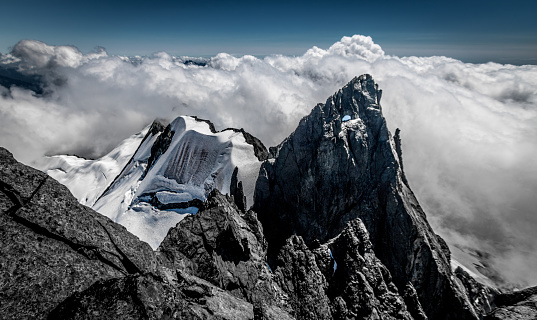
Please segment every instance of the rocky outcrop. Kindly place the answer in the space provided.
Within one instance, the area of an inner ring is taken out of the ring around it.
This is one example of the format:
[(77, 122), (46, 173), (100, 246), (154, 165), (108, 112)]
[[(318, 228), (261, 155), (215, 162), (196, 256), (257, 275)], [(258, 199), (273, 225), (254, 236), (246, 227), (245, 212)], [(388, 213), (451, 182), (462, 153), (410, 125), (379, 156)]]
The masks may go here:
[(486, 320), (524, 320), (537, 319), (537, 287), (531, 287), (523, 290), (500, 294), (495, 298), (494, 303), (496, 307), (489, 315), (484, 318)]
[(256, 305), (265, 304), (285, 305), (280, 297), (282, 294), (274, 282), (265, 261), (266, 257), (266, 244), (263, 234), (262, 228), (253, 211), (241, 212), (229, 197), (223, 195), (217, 190), (213, 190), (204, 206), (204, 210), (195, 215), (188, 216), (170, 230), (158, 249), (159, 255), (164, 264), (173, 269), (178, 269), (206, 280), (238, 297), (243, 298)]
[(179, 272), (167, 272), (164, 279), (149, 275), (135, 275), (96, 282), (84, 292), (76, 293), (57, 306), (49, 315), (48, 319), (231, 319), (254, 319), (254, 310), (252, 305), (243, 300), (239, 299), (201, 279)]
[[(288, 301), (293, 308), (296, 319), (413, 319), (412, 315), (407, 309), (406, 301), (399, 293), (397, 287), (393, 284), (390, 273), (375, 255), (368, 237), (368, 233), (361, 221), (357, 219), (349, 223), (345, 229), (335, 238), (322, 245), (317, 242), (309, 248), (301, 237), (294, 235), (289, 238), (281, 249), (273, 267), (277, 281), (288, 296)], [(416, 315), (424, 315), (418, 301), (408, 301)]]
[[(389, 132), (382, 114), (380, 104), (381, 92), (370, 75), (364, 75), (354, 79), (322, 104), (317, 105), (310, 114), (301, 120), (296, 130), (275, 149), (271, 150), (275, 157), (274, 161), (266, 161), (262, 166), (256, 188), (254, 209), (263, 225), (269, 245), (269, 261), (274, 261), (289, 237), (294, 234), (301, 236), (308, 246), (317, 241), (323, 243), (340, 234), (350, 220), (361, 219), (369, 233), (373, 251), (390, 272), (394, 283), (404, 293), (409, 285), (414, 288), (425, 313), (432, 319), (477, 319), (478, 314), (462, 288), (453, 282), (448, 252), (444, 244), (429, 226), (424, 213), (406, 182), (401, 166), (401, 154)], [(351, 120), (343, 121), (344, 116), (349, 116)]]
[[(346, 228), (334, 239), (330, 240), (327, 244), (333, 258), (336, 262), (337, 266), (330, 281), (329, 295), (334, 296), (331, 300), (336, 300), (341, 302), (337, 307), (340, 312), (336, 318), (372, 318), (379, 317), (383, 319), (412, 319), (405, 304), (405, 299), (401, 297), (397, 288), (392, 281), (390, 272), (375, 255), (367, 230), (359, 218), (347, 224)], [(423, 312), (418, 302), (408, 300), (417, 315)]]
[(482, 284), (478, 282), (473, 278), (465, 271), (461, 267), (457, 267), (454, 272), (456, 279), (463, 285), (469, 299), (473, 304), (476, 310), (480, 310), (480, 314), (487, 314), (491, 312), (493, 308), (493, 304), (495, 300), (500, 293), (499, 290)]
[(288, 300), (294, 312), (294, 316), (298, 319), (332, 319), (330, 308), (330, 302), (326, 294), (328, 287), (328, 283), (317, 265), (314, 254), (305, 244), (302, 238), (297, 236), (293, 236), (288, 239), (278, 255), (277, 259), (272, 267), (276, 275), (278, 283), (288, 296)]
[(242, 181), (238, 181), (238, 167), (235, 167), (231, 178), (230, 189), (230, 194), (233, 198), (233, 202), (237, 205), (238, 209), (244, 212), (246, 211), (247, 203), (246, 198), (244, 195), (244, 191)]
[[(150, 156), (148, 160), (147, 166), (142, 177), (143, 179), (148, 172), (163, 153), (167, 151), (175, 133), (172, 129), (171, 125), (168, 125), (157, 138), (155, 142), (151, 147), (151, 152)], [(153, 131), (149, 132), (152, 133)]]
[(237, 297), (252, 303), (257, 311), (279, 310), (279, 314), (300, 319), (358, 319), (362, 318), (413, 319), (407, 308), (407, 300), (415, 313), (424, 315), (417, 299), (409, 300), (400, 295), (387, 269), (374, 254), (367, 230), (359, 219), (350, 222), (341, 234), (322, 245), (318, 244), (309, 248), (300, 236), (291, 236), (281, 249), (274, 263), (270, 267), (266, 262), (266, 245), (262, 228), (253, 211), (243, 212), (238, 209), (230, 197), (224, 196), (214, 189), (200, 213), (185, 218), (176, 227), (171, 229), (157, 251), (163, 264), (172, 269), (204, 279)]
[(156, 261), (154, 253), (148, 245), (140, 241), (122, 227), (90, 209), (79, 204), (65, 187), (43, 173), (17, 162), (7, 150), (0, 148), (0, 270), (0, 296), (2, 317), (6, 319), (23, 318), (42, 318), (59, 303), (75, 292), (86, 289), (95, 281), (151, 272), (156, 269)]

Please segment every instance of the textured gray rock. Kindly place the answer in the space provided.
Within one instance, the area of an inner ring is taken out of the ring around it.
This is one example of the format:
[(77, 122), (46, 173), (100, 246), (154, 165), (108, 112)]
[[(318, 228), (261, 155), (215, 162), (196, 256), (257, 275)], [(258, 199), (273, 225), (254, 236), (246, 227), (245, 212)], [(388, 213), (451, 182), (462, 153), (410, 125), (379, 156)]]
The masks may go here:
[[(407, 310), (404, 299), (399, 294), (397, 288), (391, 280), (390, 273), (375, 255), (365, 227), (361, 221), (357, 219), (349, 223), (347, 227), (336, 237), (324, 244), (314, 243), (312, 248), (308, 248), (300, 236), (293, 235), (288, 239), (278, 255), (274, 267), (277, 281), (288, 296), (288, 300), (294, 311), (293, 315), (298, 319), (412, 319), (412, 315)], [(422, 311), (420, 304), (409, 300), (417, 314)]]
[(74, 294), (59, 305), (50, 313), (48, 319), (230, 319), (253, 319), (254, 315), (252, 305), (243, 300), (239, 299), (201, 279), (179, 272), (175, 273), (168, 270), (164, 278), (157, 277), (150, 275), (136, 275), (106, 280), (97, 282), (85, 291)]
[(236, 296), (255, 304), (284, 305), (281, 298), (281, 292), (272, 280), (272, 276), (266, 264), (266, 244), (263, 234), (262, 228), (253, 211), (241, 212), (229, 197), (223, 195), (217, 190), (213, 190), (206, 202), (203, 210), (194, 215), (185, 218), (170, 230), (158, 249), (159, 255), (164, 264), (173, 269), (178, 269), (204, 279)]
[(474, 279), (465, 271), (461, 267), (457, 267), (454, 272), (456, 278), (464, 287), (470, 301), (472, 301), (477, 310), (481, 310), (480, 314), (486, 314), (491, 312), (493, 308), (492, 304), (500, 293), (499, 290), (482, 284), (478, 282)]
[(496, 307), (491, 313), (484, 318), (486, 320), (532, 320), (537, 319), (537, 287), (531, 287), (523, 290), (500, 294), (494, 300)]
[(43, 318), (58, 304), (74, 292), (85, 289), (98, 280), (103, 280), (130, 275), (152, 272), (156, 270), (156, 261), (154, 253), (148, 245), (140, 241), (122, 227), (90, 209), (79, 204), (65, 187), (43, 173), (17, 162), (7, 150), (0, 148), (0, 270), (0, 313), (4, 319)]
[(332, 319), (330, 308), (330, 302), (326, 294), (329, 285), (318, 267), (315, 260), (315, 255), (308, 248), (301, 237), (293, 236), (288, 239), (286, 243), (282, 248), (273, 267), (278, 282), (281, 287), (288, 295), (288, 302), (294, 311), (294, 316), (298, 319)]
[[(346, 303), (346, 314), (339, 314), (337, 318), (371, 318), (378, 317), (384, 319), (408, 319), (412, 318), (406, 307), (404, 298), (400, 296), (397, 288), (392, 281), (390, 272), (375, 255), (365, 226), (359, 218), (348, 223), (347, 227), (338, 236), (327, 243), (334, 259), (337, 263), (337, 267), (330, 282), (329, 295), (339, 297)], [(423, 313), (419, 304), (413, 302), (412, 308), (417, 314)]]
[[(254, 209), (263, 225), (269, 245), (269, 259), (273, 261), (288, 237), (294, 234), (301, 235), (308, 246), (315, 241), (322, 243), (339, 234), (349, 221), (360, 218), (366, 226), (375, 254), (389, 270), (400, 292), (404, 292), (409, 282), (415, 289), (422, 307), (431, 319), (477, 319), (478, 314), (462, 288), (453, 282), (448, 252), (444, 244), (432, 230), (418, 202), (407, 184), (400, 164), (401, 156), (388, 130), (381, 111), (380, 102), (381, 92), (369, 74), (354, 79), (322, 104), (317, 105), (310, 114), (301, 120), (296, 130), (275, 149), (271, 150), (275, 157), (274, 161), (266, 161), (262, 166), (256, 188)], [(344, 115), (349, 115), (351, 120), (342, 122)]]

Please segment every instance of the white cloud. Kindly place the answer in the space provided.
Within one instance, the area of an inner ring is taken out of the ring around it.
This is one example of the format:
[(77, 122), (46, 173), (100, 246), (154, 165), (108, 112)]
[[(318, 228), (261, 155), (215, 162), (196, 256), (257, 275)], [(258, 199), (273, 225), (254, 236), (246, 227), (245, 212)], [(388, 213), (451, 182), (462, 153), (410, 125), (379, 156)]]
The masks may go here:
[(314, 47), (299, 57), (272, 56), (261, 59), (250, 56), (236, 57), (222, 53), (208, 60), (208, 66), (187, 65), (164, 52), (143, 58), (139, 64), (133, 64), (120, 57), (108, 56), (103, 50), (86, 55), (69, 46), (49, 46), (41, 42), (25, 40), (15, 46), (11, 55), (6, 55), (0, 61), (18, 63), (24, 72), (43, 75), (50, 93), (44, 96), (36, 96), (25, 90), (0, 88), (0, 144), (11, 150), (19, 159), (28, 163), (45, 153), (75, 153), (87, 156), (98, 156), (157, 117), (172, 119), (181, 114), (195, 115), (212, 120), (218, 128), (243, 127), (269, 145), (276, 145), (295, 128), (300, 118), (355, 76), (370, 72), (383, 90), (382, 107), (392, 133), (398, 127), (402, 129), (404, 161), (409, 181), (435, 228), (452, 243), (468, 244), (470, 240), (474, 247), (492, 252), (493, 263), (504, 268), (504, 275), (512, 281), (537, 283), (537, 271), (526, 267), (537, 259), (537, 242), (533, 236), (537, 223), (537, 88), (537, 66), (513, 66), (490, 63), (480, 65), (468, 64), (446, 57), (389, 57), (369, 36), (344, 37), (326, 50)]
[(106, 57), (106, 53), (103, 48), (97, 52), (84, 55), (74, 46), (50, 46), (40, 41), (32, 40), (22, 40), (14, 46), (11, 55), (20, 59), (23, 63), (22, 67), (28, 70), (37, 69), (37, 70), (46, 68), (51, 69), (57, 67), (68, 67), (75, 68), (90, 60), (102, 57)]

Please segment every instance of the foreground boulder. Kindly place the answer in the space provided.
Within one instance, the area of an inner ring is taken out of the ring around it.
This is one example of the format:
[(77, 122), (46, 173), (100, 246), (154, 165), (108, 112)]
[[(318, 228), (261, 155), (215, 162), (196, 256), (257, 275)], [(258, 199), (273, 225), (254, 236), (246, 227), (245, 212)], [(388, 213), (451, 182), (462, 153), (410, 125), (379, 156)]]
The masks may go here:
[(85, 289), (98, 280), (103, 280), (135, 274), (153, 272), (156, 267), (156, 259), (150, 247), (118, 225), (94, 211), (78, 203), (66, 187), (39, 171), (18, 163), (7, 150), (0, 148), (0, 265), (0, 295), (2, 318), (42, 318), (60, 302), (76, 291)]

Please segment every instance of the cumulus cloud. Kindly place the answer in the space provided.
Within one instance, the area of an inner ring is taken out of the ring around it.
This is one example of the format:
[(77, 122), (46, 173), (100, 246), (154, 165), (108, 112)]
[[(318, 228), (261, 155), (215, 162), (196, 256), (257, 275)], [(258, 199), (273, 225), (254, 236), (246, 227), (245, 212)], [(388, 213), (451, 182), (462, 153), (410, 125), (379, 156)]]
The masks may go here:
[(22, 40), (15, 45), (12, 50), (11, 55), (17, 58), (22, 62), (21, 66), (26, 72), (33, 71), (38, 72), (43, 70), (41, 69), (52, 69), (56, 67), (68, 67), (75, 68), (88, 61), (89, 60), (101, 57), (106, 56), (106, 52), (101, 47), (97, 52), (84, 55), (75, 46), (50, 46), (40, 41), (32, 40)]
[(99, 156), (158, 117), (172, 119), (181, 114), (194, 115), (213, 120), (218, 128), (242, 127), (269, 145), (276, 145), (289, 134), (316, 103), (321, 102), (355, 76), (370, 72), (383, 90), (382, 107), (391, 131), (401, 127), (405, 167), (410, 183), (434, 227), (452, 246), (469, 247), (490, 253), (490, 264), (497, 267), (508, 281), (520, 284), (537, 284), (537, 272), (534, 267), (537, 260), (537, 244), (533, 234), (537, 223), (537, 94), (537, 66), (514, 66), (491, 63), (476, 65), (445, 57), (389, 57), (370, 37), (356, 36), (343, 38), (328, 49), (313, 47), (301, 56), (271, 56), (261, 59), (251, 56), (236, 57), (223, 52), (201, 63), (185, 63), (185, 59), (162, 53), (138, 59), (110, 56), (102, 49), (86, 55), (71, 46), (50, 46), (38, 41), (27, 40), (19, 42), (10, 54), (1, 56), (0, 63), (24, 73), (43, 77), (46, 95), (37, 95), (20, 87), (0, 88), (0, 144), (11, 150), (19, 160), (30, 163), (44, 154), (73, 153), (89, 157)]

